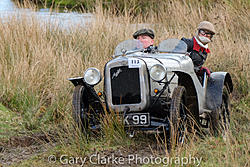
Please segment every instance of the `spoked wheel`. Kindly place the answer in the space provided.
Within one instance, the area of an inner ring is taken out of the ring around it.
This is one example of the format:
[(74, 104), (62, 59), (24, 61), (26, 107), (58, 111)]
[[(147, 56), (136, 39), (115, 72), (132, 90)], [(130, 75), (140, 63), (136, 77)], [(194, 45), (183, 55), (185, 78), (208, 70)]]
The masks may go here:
[(221, 134), (224, 136), (227, 131), (229, 130), (230, 122), (230, 113), (231, 109), (230, 100), (230, 95), (228, 90), (226, 86), (224, 86), (223, 89), (222, 99), (222, 103), (220, 107), (216, 110), (212, 111), (210, 118), (210, 131), (211, 131), (213, 135), (217, 136), (217, 135)]
[(73, 118), (78, 126), (83, 132), (86, 136), (88, 134), (89, 128), (89, 121), (88, 117), (89, 105), (87, 100), (87, 96), (85, 90), (85, 89), (82, 85), (78, 85), (77, 87), (76, 85), (73, 95), (73, 102), (72, 100), (73, 106), (73, 110), (72, 114)]
[(169, 143), (171, 147), (175, 146), (175, 144), (183, 144), (185, 139), (187, 119), (186, 101), (186, 91), (185, 87), (181, 86), (179, 86), (175, 88), (173, 93), (172, 98), (170, 110), (170, 132), (169, 130), (170, 137), (169, 139), (170, 143)]

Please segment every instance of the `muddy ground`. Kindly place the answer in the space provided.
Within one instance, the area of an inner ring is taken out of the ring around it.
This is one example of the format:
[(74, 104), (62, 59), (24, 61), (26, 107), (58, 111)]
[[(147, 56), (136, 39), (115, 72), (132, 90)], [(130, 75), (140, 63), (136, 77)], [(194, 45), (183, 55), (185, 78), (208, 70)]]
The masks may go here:
[[(139, 142), (135, 145), (127, 147), (120, 146), (115, 149), (109, 149), (98, 151), (94, 151), (88, 154), (86, 154), (81, 158), (86, 158), (83, 166), (126, 166), (138, 166), (138, 164), (145, 164), (150, 158), (155, 157), (162, 156), (166, 156), (168, 153), (165, 152), (166, 149), (162, 146), (160, 147), (158, 142), (156, 142), (154, 134), (150, 136), (145, 137), (142, 142)], [(28, 160), (32, 158), (37, 155), (44, 158), (44, 167), (46, 164), (51, 165), (51, 162), (48, 161), (48, 158), (46, 153), (59, 143), (50, 139), (54, 137), (43, 134), (33, 134), (31, 135), (15, 136), (11, 137), (8, 141), (0, 142), (0, 167), (13, 165), (16, 166), (24, 160)], [(70, 156), (65, 156), (63, 162), (66, 164), (63, 166), (81, 166), (83, 163), (79, 160), (72, 160)], [(58, 162), (60, 157), (56, 157)], [(90, 160), (91, 158), (94, 163), (94, 165)], [(144, 156), (148, 159), (143, 159)], [(43, 153), (45, 156), (42, 156)], [(60, 161), (59, 167), (61, 162)]]
[(35, 135), (23, 136), (15, 136), (11, 137), (8, 141), (0, 141), (0, 166), (8, 166), (13, 164), (17, 164), (17, 163), (30, 158), (33, 156), (47, 151), (50, 146), (51, 148), (54, 144), (49, 143), (49, 141), (45, 135), (39, 134), (33, 134)]

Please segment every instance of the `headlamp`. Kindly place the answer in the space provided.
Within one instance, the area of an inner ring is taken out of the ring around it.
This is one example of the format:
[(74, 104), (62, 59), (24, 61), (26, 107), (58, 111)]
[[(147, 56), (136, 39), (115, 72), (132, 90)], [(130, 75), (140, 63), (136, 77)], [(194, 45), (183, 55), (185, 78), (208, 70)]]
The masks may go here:
[(163, 65), (159, 64), (156, 64), (152, 66), (149, 71), (150, 77), (155, 81), (162, 81), (166, 76), (166, 69)]
[(101, 76), (100, 71), (96, 68), (89, 68), (85, 71), (84, 75), (84, 79), (86, 83), (90, 85), (94, 85), (98, 84), (101, 80)]

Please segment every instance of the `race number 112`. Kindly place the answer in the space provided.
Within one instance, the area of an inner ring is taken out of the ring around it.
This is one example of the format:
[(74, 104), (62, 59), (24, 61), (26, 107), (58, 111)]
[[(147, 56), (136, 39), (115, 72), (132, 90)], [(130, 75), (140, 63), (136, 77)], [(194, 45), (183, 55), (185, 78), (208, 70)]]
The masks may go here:
[(140, 68), (141, 67), (141, 63), (139, 59), (133, 58), (129, 58), (128, 61), (129, 68)]

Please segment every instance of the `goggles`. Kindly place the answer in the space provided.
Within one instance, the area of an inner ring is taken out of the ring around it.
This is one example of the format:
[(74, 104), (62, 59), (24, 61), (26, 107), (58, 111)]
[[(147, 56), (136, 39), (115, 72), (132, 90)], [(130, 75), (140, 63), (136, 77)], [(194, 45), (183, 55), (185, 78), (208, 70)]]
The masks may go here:
[(206, 36), (212, 38), (213, 36), (214, 35), (210, 32), (205, 30), (200, 29), (199, 32), (201, 35)]

